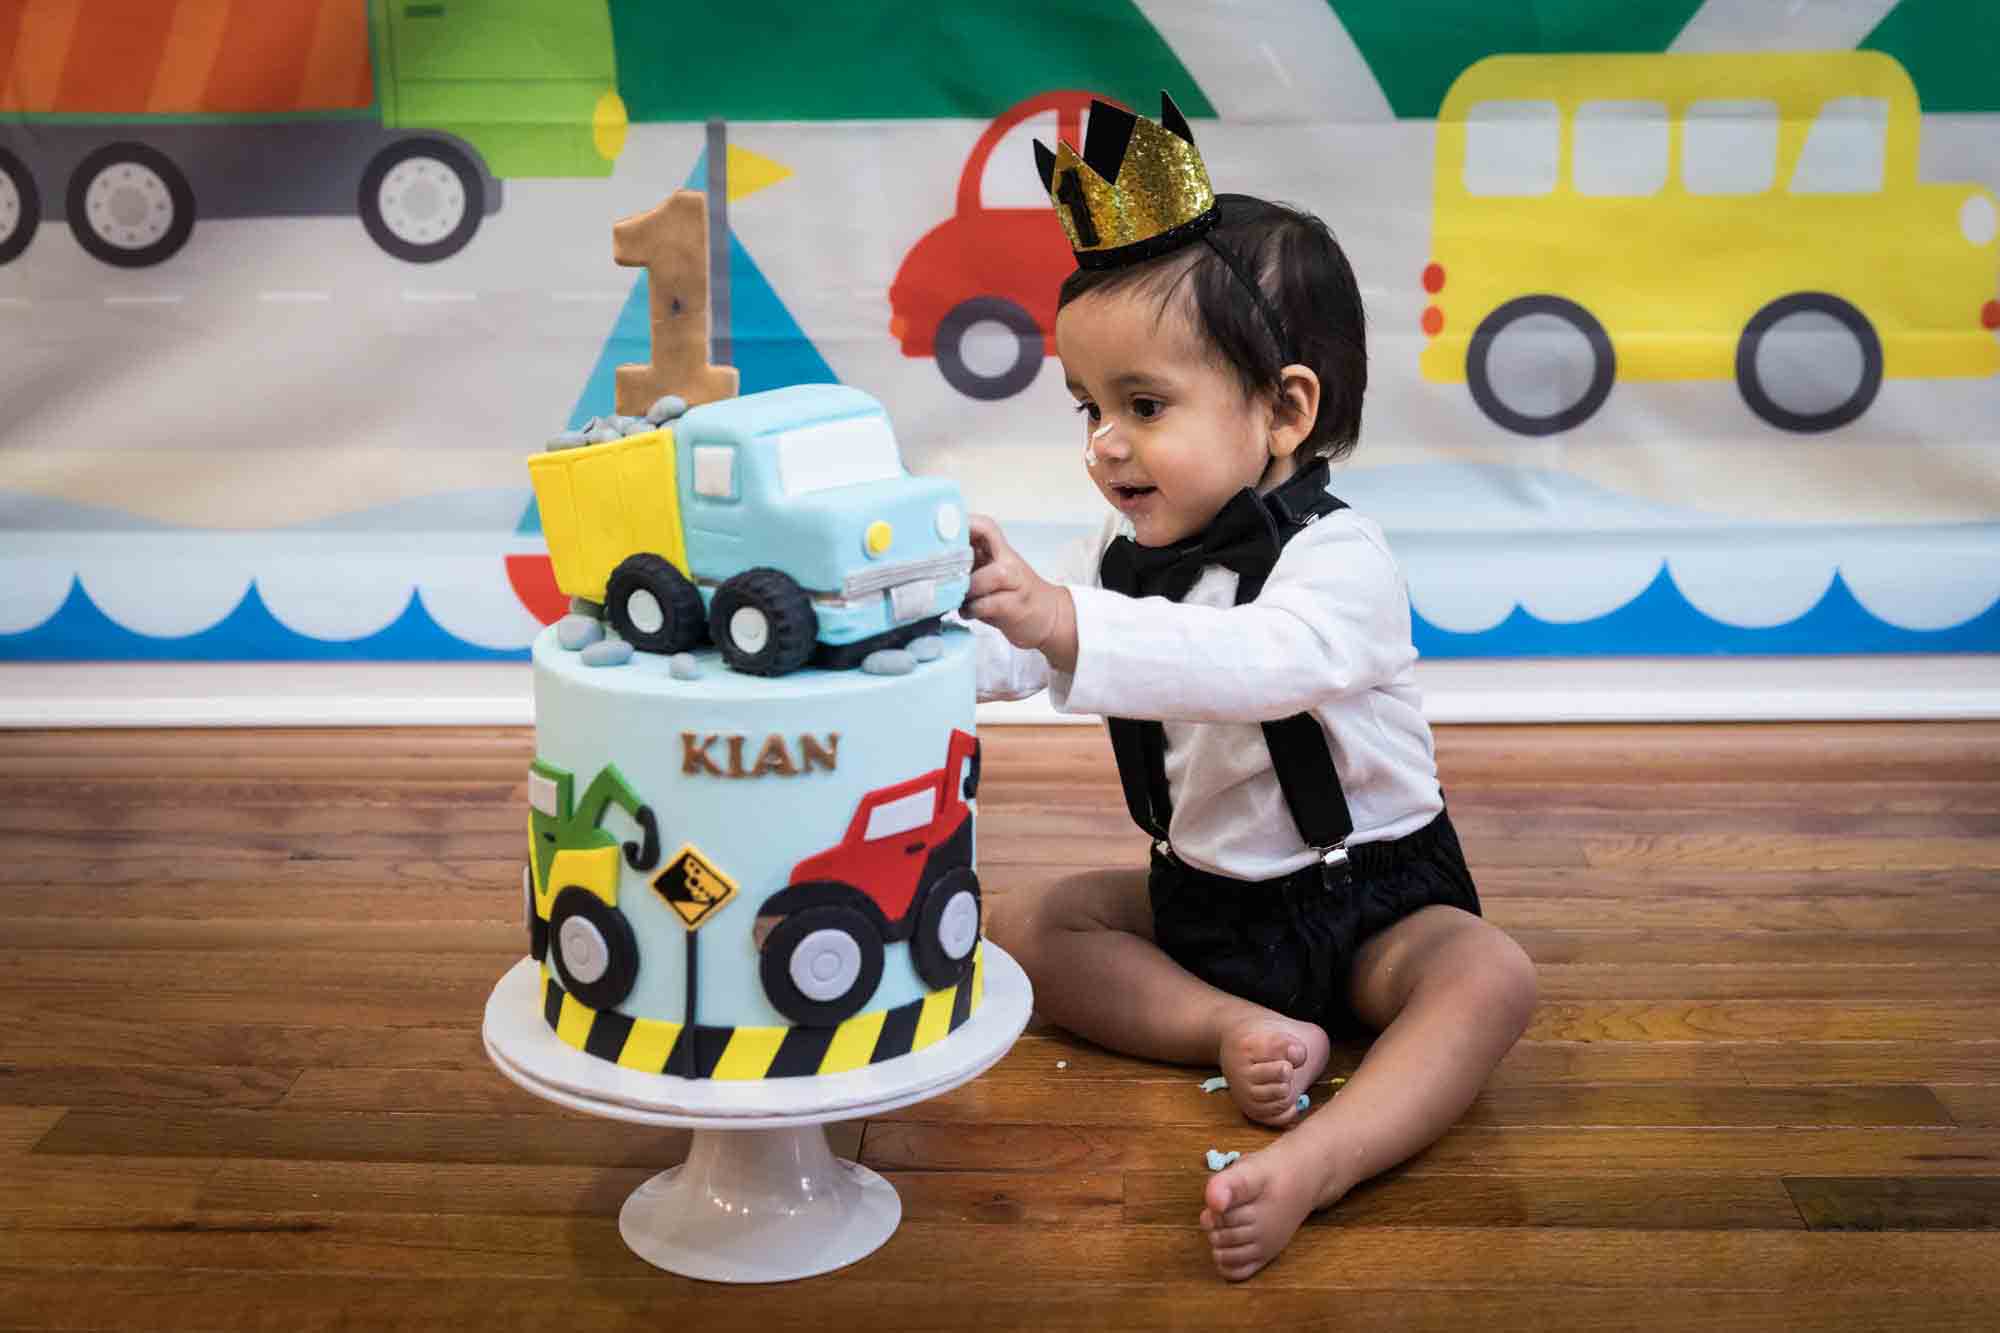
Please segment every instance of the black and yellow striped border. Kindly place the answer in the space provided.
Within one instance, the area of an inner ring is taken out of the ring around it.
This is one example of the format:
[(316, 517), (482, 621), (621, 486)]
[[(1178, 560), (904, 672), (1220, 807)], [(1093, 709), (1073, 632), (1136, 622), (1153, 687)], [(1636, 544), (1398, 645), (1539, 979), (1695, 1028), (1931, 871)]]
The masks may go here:
[(564, 991), (544, 963), (544, 1018), (562, 1042), (591, 1055), (646, 1073), (685, 1072), (691, 1046), (695, 1077), (723, 1080), (748, 1080), (830, 1074), (855, 1069), (927, 1048), (961, 1026), (976, 1011), (983, 994), (983, 945), (976, 951), (970, 979), (896, 1008), (857, 1015), (832, 1028), (693, 1026), (589, 1008)]

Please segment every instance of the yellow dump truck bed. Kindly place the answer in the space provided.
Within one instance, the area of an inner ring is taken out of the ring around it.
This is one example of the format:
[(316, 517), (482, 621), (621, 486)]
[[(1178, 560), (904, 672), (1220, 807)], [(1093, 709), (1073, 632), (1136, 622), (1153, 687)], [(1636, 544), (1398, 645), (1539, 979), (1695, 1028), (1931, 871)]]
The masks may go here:
[(564, 594), (602, 602), (611, 572), (628, 555), (644, 552), (662, 555), (685, 573), (688, 569), (676, 488), (674, 442), (670, 428), (604, 443), (542, 453), (529, 458), (528, 467), (557, 583)]

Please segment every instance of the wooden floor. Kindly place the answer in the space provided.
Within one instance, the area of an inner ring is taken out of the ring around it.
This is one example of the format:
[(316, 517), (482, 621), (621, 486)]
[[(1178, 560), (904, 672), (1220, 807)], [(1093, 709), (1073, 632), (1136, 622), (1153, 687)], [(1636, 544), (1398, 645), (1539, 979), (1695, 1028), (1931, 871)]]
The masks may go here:
[[(487, 1063), (477, 1029), (489, 989), (524, 948), (517, 919), (530, 735), (524, 730), (0, 733), (7, 856), (0, 869), (0, 1326), (9, 1329), (672, 1329), (909, 1328), (1994, 1329), (2000, 1319), (2000, 725), (1442, 729), (1440, 763), (1487, 910), (1539, 963), (1542, 1003), (1531, 1030), (1460, 1125), (1425, 1155), (1312, 1220), (1280, 1262), (1242, 1288), (1214, 1278), (1195, 1222), (1207, 1148), (1252, 1150), (1267, 1137), (1197, 1085), (1209, 1073), (1127, 1061), (1035, 1024), (994, 1071), (950, 1095), (834, 1132), (835, 1147), (886, 1174), (902, 1196), (904, 1221), (884, 1249), (841, 1273), (772, 1289), (710, 1287), (649, 1268), (620, 1242), (615, 1213), (629, 1191), (685, 1152), (686, 1135), (571, 1114), (519, 1092)], [(996, 898), (1074, 866), (1139, 860), (1101, 730), (990, 729), (980, 826), (981, 878)]]

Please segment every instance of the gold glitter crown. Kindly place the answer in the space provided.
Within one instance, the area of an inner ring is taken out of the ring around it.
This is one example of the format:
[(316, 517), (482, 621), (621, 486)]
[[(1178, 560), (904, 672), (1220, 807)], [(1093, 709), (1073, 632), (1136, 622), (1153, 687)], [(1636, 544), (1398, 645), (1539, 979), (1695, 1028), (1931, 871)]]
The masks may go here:
[(1060, 139), (1054, 153), (1037, 140), (1034, 144), (1038, 168), (1080, 267), (1096, 269), (1122, 266), (1166, 253), (1202, 235), (1216, 220), (1215, 195), (1186, 121), (1164, 90), (1159, 124), (1101, 100), (1092, 100), (1082, 154)]

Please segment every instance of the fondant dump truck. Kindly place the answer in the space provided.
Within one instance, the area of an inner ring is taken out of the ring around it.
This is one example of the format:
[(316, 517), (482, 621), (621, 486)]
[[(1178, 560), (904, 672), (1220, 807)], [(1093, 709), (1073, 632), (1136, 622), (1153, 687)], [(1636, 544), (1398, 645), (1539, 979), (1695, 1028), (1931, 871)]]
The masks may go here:
[(534, 455), (528, 465), (557, 584), (565, 595), (598, 604), (614, 630), (641, 651), (676, 654), (711, 639), (732, 669), (764, 676), (784, 675), (812, 661), (828, 667), (854, 667), (870, 652), (932, 633), (966, 595), (972, 561), (958, 486), (947, 479), (913, 476), (904, 469), (889, 418), (874, 397), (846, 386), (807, 384), (701, 404), (660, 430)]

